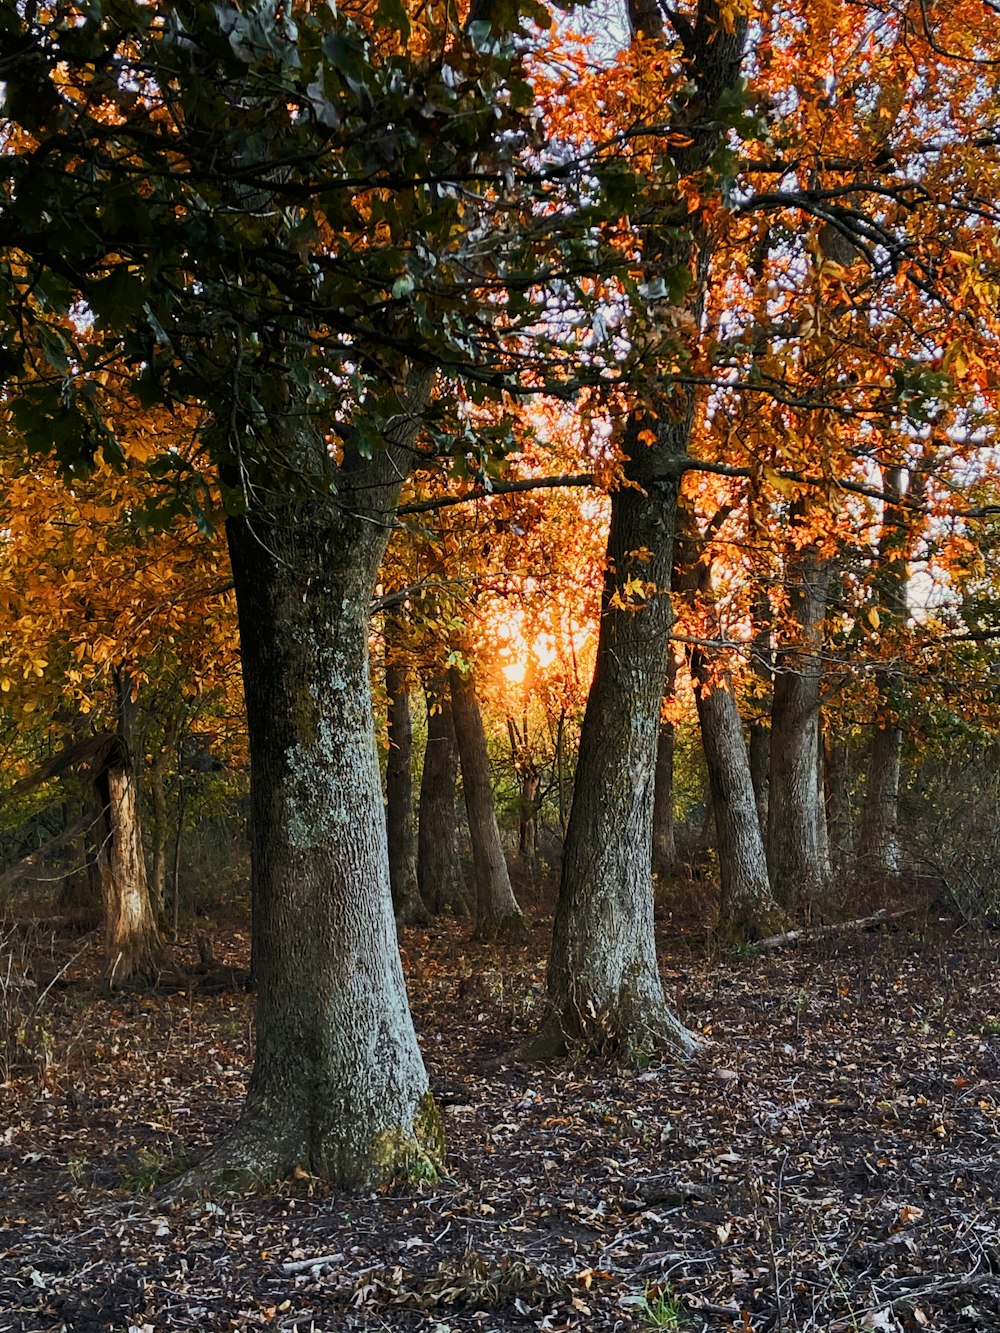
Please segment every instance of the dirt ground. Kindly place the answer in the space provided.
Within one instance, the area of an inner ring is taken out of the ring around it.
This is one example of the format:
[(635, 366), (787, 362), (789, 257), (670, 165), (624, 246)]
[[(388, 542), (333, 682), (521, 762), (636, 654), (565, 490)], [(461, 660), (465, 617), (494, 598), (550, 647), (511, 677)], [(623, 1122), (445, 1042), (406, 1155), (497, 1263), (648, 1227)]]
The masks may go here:
[(156, 1190), (226, 1128), (238, 1109), (251, 1054), (252, 1000), (228, 969), (246, 965), (246, 934), (216, 931), (209, 942), (221, 965), (198, 968), (194, 937), (178, 945), (177, 960), (192, 968), (182, 991), (109, 997), (96, 979), (97, 945), (65, 935), (34, 934), (32, 970), (42, 988), (69, 962), (46, 996), (7, 979), (8, 1018), (0, 1112), (0, 1333), (257, 1330), (424, 1330), (428, 1333), (664, 1329), (761, 1333), (1000, 1329), (1000, 998), (995, 941), (912, 919), (892, 933), (842, 935), (771, 955), (708, 957), (703, 945), (673, 943), (662, 955), (665, 984), (684, 1020), (704, 1037), (704, 1053), (685, 1067), (653, 1060), (645, 1067), (520, 1067), (509, 1054), (537, 1012), (548, 936), (540, 922), (527, 946), (507, 954), (470, 944), (461, 925), (404, 933), (403, 945), (417, 1025), (449, 1135), (449, 1177), (405, 1190), (345, 1198), (304, 1175), (268, 1196), (166, 1205)]

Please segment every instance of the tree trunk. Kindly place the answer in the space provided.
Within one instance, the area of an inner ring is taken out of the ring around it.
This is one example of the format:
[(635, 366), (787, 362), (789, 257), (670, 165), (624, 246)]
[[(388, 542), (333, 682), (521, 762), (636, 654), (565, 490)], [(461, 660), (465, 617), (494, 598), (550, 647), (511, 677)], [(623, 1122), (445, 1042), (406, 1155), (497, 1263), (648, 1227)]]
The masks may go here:
[(168, 751), (164, 750), (156, 756), (149, 770), (149, 782), (153, 814), (150, 893), (157, 916), (162, 916), (166, 910), (166, 888), (169, 822), (165, 780)]
[[(507, 721), (513, 768), (518, 780), (518, 851), (523, 863), (534, 873), (537, 855), (537, 817), (541, 775), (530, 748), (527, 706), (520, 725), (508, 714)], [(525, 700), (529, 697), (531, 687), (529, 677), (525, 683)]]
[(537, 809), (541, 778), (530, 757), (521, 763), (519, 777), (519, 854), (530, 866), (535, 867), (537, 855)]
[(131, 697), (132, 682), (127, 670), (116, 671), (118, 733), (108, 746), (96, 769), (96, 783), (102, 810), (99, 860), (105, 928), (108, 984), (117, 986), (132, 982), (153, 980), (161, 968), (162, 947), (148, 885), (137, 799), (134, 751), (134, 702)]
[(816, 772), (817, 794), (816, 798), (817, 806), (818, 858), (823, 882), (828, 884), (832, 871), (832, 864), (827, 813), (825, 759), (821, 719), (817, 715), (817, 741), (816, 745), (817, 767)]
[(463, 892), (457, 835), (456, 795), (458, 766), (451, 700), (446, 678), (442, 675), (429, 678), (425, 686), (427, 706), (427, 735), (419, 802), (418, 849), (418, 880), (422, 898), (432, 912), (439, 914), (449, 912), (456, 916), (467, 916), (470, 909)]
[[(678, 483), (694, 420), (695, 398), (691, 386), (663, 389), (655, 382), (661, 367), (652, 355), (645, 366), (650, 387), (631, 413), (622, 440), (624, 484), (613, 490), (595, 673), (586, 707), (548, 973), (547, 1015), (534, 1047), (539, 1053), (579, 1040), (601, 1049), (665, 1044), (689, 1052), (697, 1043), (666, 1005), (658, 972), (653, 924), (652, 841), (655, 765), (671, 609), (669, 597)], [(716, 0), (701, 0), (682, 37), (691, 90), (689, 144), (674, 155), (678, 170), (696, 173), (706, 166), (726, 134), (715, 118), (718, 102), (739, 80), (746, 30), (746, 20), (724, 21)], [(640, 239), (642, 258), (650, 273), (696, 275), (687, 303), (697, 328), (711, 254), (701, 216), (684, 228), (647, 226)], [(638, 0), (628, 9), (632, 33), (654, 39), (662, 33), (663, 14), (651, 0)], [(654, 300), (648, 313), (650, 327), (655, 329), (660, 313)], [(688, 335), (670, 341), (672, 358)], [(684, 131), (684, 114), (679, 112), (675, 128)], [(669, 317), (676, 327), (677, 306), (671, 304)]]
[(412, 725), (409, 684), (406, 670), (401, 658), (401, 630), (396, 612), (388, 611), (385, 618), (385, 672), (388, 701), (388, 754), (386, 770), (386, 813), (391, 894), (396, 918), (402, 924), (424, 924), (429, 919), (421, 898), (418, 881), (416, 834), (413, 811), (412, 756)]
[[(629, 484), (612, 492), (611, 517), (595, 673), (584, 718), (548, 973), (548, 1014), (533, 1048), (541, 1054), (580, 1039), (595, 1047), (637, 1047), (664, 1042), (688, 1051), (695, 1042), (666, 1005), (658, 973), (653, 922), (652, 837), (655, 767), (668, 638), (672, 617), (669, 594), (677, 484), (669, 475), (669, 463), (684, 451), (691, 421), (670, 419), (665, 413), (656, 420), (634, 413), (626, 432)], [(651, 449), (639, 436), (654, 430), (658, 441)], [(638, 584), (641, 596), (627, 592)]]
[(770, 780), (770, 727), (763, 722), (751, 722), (749, 728), (749, 759), (751, 780), (761, 835), (766, 845)]
[[(898, 875), (903, 865), (898, 834), (898, 810), (902, 733), (896, 718), (898, 678), (892, 670), (879, 677), (877, 714), (868, 752), (868, 773), (858, 847), (858, 867), (875, 880), (886, 880)], [(906, 618), (907, 552), (911, 537), (912, 517), (905, 518), (899, 506), (903, 483), (903, 468), (887, 465), (883, 470), (883, 490), (887, 496), (873, 592), (880, 616), (879, 637), (883, 642)], [(921, 491), (924, 484), (922, 478), (917, 484)]]
[[(732, 675), (722, 649), (694, 644), (690, 651), (690, 668), (694, 686), (714, 816), (720, 875), (720, 904), (718, 931), (722, 938), (735, 942), (764, 938), (787, 926), (787, 919), (772, 896), (744, 732), (735, 697)], [(729, 513), (729, 506), (720, 509), (705, 535), (699, 532), (691, 509), (681, 505), (678, 515), (678, 539), (674, 570), (675, 588), (688, 604), (693, 617), (699, 611), (707, 638), (722, 638), (722, 631), (711, 587), (711, 557), (706, 538)]]
[(825, 730), (823, 738), (826, 784), (827, 822), (832, 870), (841, 876), (851, 863), (854, 849), (854, 821), (850, 785), (850, 751), (847, 741), (834, 737), (829, 730)]
[(898, 801), (901, 765), (902, 733), (899, 727), (884, 724), (874, 727), (867, 751), (867, 778), (858, 852), (859, 870), (880, 881), (898, 875), (903, 867), (898, 832)]
[(460, 757), (463, 787), (471, 838), (476, 879), (476, 931), (479, 936), (518, 935), (524, 931), (524, 919), (513, 892), (496, 819), (486, 738), (472, 673), (465, 675), (453, 666), (449, 671), (454, 724)]
[(766, 592), (762, 589), (758, 594), (753, 614), (754, 631), (751, 658), (753, 673), (759, 682), (753, 713), (749, 725), (749, 762), (755, 801), (763, 842), (767, 846), (768, 811), (770, 787), (770, 747), (771, 743), (769, 717), (773, 698), (773, 662), (771, 626), (772, 612)]
[(692, 665), (696, 681), (696, 699), (714, 812), (720, 875), (720, 902), (718, 932), (725, 939), (739, 942), (765, 938), (786, 926), (788, 921), (771, 894), (765, 851), (751, 779), (747, 747), (729, 673), (713, 671), (701, 662)]
[[(677, 860), (674, 817), (674, 754), (675, 734), (674, 722), (660, 717), (655, 764), (652, 839), (652, 862), (654, 875), (661, 881), (667, 880), (675, 871)], [(664, 698), (673, 699), (678, 665), (672, 651), (668, 651), (664, 690)]]
[[(390, 424), (386, 448), (366, 462), (352, 453), (338, 470), (336, 499), (300, 490), (250, 492), (251, 511), (227, 522), (240, 629), (251, 763), (251, 841), (254, 908), (253, 963), (258, 1000), (255, 1063), (243, 1112), (231, 1135), (210, 1152), (193, 1180), (237, 1184), (277, 1178), (299, 1166), (344, 1187), (362, 1187), (426, 1166), (444, 1151), (438, 1118), (412, 1024), (397, 946), (389, 880), (386, 826), (373, 722), (368, 660), (369, 604), (420, 412), (429, 394), (430, 375), (413, 379), (403, 410)], [(329, 458), (322, 436), (304, 431), (278, 444), (306, 477), (321, 476)]]
[(768, 857), (773, 891), (778, 903), (789, 910), (816, 897), (825, 882), (820, 856), (817, 776), (817, 725), (820, 695), (822, 629), (826, 603), (828, 572), (815, 548), (805, 547), (796, 557), (790, 572), (790, 618), (793, 628), (788, 641), (777, 653), (772, 710), (768, 826)]

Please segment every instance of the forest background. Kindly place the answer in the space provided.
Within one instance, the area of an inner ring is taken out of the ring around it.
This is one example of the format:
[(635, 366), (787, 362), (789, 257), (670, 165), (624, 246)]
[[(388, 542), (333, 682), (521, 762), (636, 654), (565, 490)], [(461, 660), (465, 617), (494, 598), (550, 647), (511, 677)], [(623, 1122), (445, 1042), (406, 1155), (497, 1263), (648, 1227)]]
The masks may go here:
[[(554, 906), (553, 945), (520, 1055), (695, 1056), (704, 1042), (666, 1001), (656, 953), (655, 912), (740, 958), (797, 928), (928, 905), (968, 926), (996, 924), (996, 349), (999, 297), (996, 13), (986, 0), (946, 9), (718, 4), (570, 12), (484, 0), (466, 13), (416, 7), (90, 3), (16, 6), (3, 16), (3, 548), (4, 892), (20, 916), (48, 901), (79, 928), (101, 927), (104, 980), (112, 990), (160, 984), (171, 972), (164, 940), (200, 916), (253, 910), (254, 1068), (242, 1116), (177, 1185), (179, 1194), (294, 1174), (354, 1187), (431, 1174), (444, 1166), (442, 1129), (407, 1004), (394, 928), (468, 916), (478, 938), (523, 949)], [(4, 995), (6, 1074), (17, 1071), (36, 1004), (13, 926)], [(209, 931), (200, 966), (216, 967)]]

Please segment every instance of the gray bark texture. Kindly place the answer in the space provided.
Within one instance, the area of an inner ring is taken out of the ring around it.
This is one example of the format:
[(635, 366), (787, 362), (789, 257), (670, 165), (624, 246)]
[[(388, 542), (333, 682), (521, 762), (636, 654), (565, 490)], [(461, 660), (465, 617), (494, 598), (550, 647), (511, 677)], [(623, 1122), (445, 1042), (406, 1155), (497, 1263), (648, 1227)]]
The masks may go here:
[(408, 672), (402, 659), (403, 647), (398, 610), (385, 613), (385, 677), (388, 706), (387, 713), (388, 752), (386, 768), (386, 816), (391, 894), (396, 918), (402, 924), (425, 924), (429, 916), (420, 895), (418, 880), (416, 831), (413, 807), (413, 733)]
[(661, 719), (658, 733), (655, 765), (652, 846), (653, 871), (658, 879), (667, 880), (676, 868), (677, 858), (674, 813), (674, 752), (675, 746), (674, 723)]
[(826, 790), (825, 757), (823, 742), (823, 731), (820, 717), (817, 715), (817, 738), (816, 749), (817, 767), (816, 772), (817, 794), (817, 820), (818, 856), (823, 883), (828, 883), (832, 872), (832, 862), (827, 813)]
[(765, 850), (752, 784), (746, 743), (729, 673), (713, 676), (698, 665), (693, 665), (696, 682), (696, 699), (713, 805), (720, 876), (720, 904), (717, 931), (723, 938), (735, 941), (751, 941), (774, 934), (788, 922), (771, 893)]
[(472, 672), (464, 674), (455, 666), (449, 672), (455, 732), (460, 756), (463, 788), (472, 845), (476, 881), (475, 904), (476, 931), (478, 936), (519, 935), (524, 929), (523, 915), (514, 895), (500, 837), (495, 810), (487, 742)]
[(898, 805), (901, 767), (902, 735), (901, 729), (886, 722), (874, 726), (866, 754), (867, 779), (858, 847), (858, 866), (868, 875), (877, 879), (890, 878), (899, 874), (903, 866), (898, 831)]
[(790, 911), (816, 898), (825, 880), (820, 851), (817, 769), (817, 744), (820, 695), (822, 632), (826, 606), (828, 570), (815, 548), (806, 547), (789, 562), (790, 625), (788, 635), (776, 655), (771, 727), (770, 778), (767, 851), (773, 892), (779, 904)]
[[(368, 462), (351, 456), (338, 471), (338, 496), (302, 492), (268, 493), (227, 526), (240, 626), (251, 758), (251, 839), (254, 910), (253, 957), (258, 1000), (256, 1054), (246, 1102), (233, 1133), (210, 1152), (195, 1177), (220, 1185), (272, 1180), (300, 1166), (343, 1187), (364, 1187), (439, 1158), (444, 1144), (410, 1015), (396, 940), (389, 881), (386, 829), (369, 685), (368, 608), (420, 412), (429, 394), (430, 376), (413, 377), (399, 417), (390, 423), (385, 451)], [(298, 459), (305, 478), (320, 475), (328, 457), (322, 436), (302, 431), (286, 442), (285, 456)]]
[(458, 762), (450, 693), (446, 676), (431, 676), (425, 683), (427, 710), (427, 733), (420, 792), (418, 830), (418, 879), (422, 898), (433, 913), (467, 916), (471, 909), (463, 891), (457, 834), (458, 826), (456, 805)]
[[(675, 746), (674, 723), (661, 717), (659, 727), (655, 762), (652, 859), (654, 876), (665, 882), (676, 870), (677, 858), (674, 815), (674, 756)], [(677, 670), (677, 663), (672, 651), (668, 651), (664, 685), (664, 699), (673, 699)]]
[(749, 761), (754, 794), (762, 836), (766, 848), (770, 783), (770, 733), (769, 718), (773, 685), (773, 661), (771, 647), (771, 608), (766, 594), (762, 591), (757, 598), (754, 614), (755, 630), (753, 638), (752, 665), (754, 674), (761, 683), (761, 687), (755, 710), (749, 724)]
[[(582, 1040), (593, 1046), (636, 1046), (664, 1042), (688, 1051), (694, 1041), (666, 1005), (657, 967), (653, 922), (652, 838), (655, 768), (667, 644), (672, 615), (669, 593), (677, 483), (651, 478), (648, 467), (669, 461), (685, 448), (690, 420), (649, 422), (636, 413), (627, 428), (628, 475), (639, 484), (614, 490), (596, 666), (583, 724), (548, 974), (549, 1015), (538, 1046)], [(645, 592), (640, 602), (630, 605), (622, 593), (630, 579), (640, 580)], [(655, 429), (659, 442), (652, 448), (638, 440), (641, 430)]]
[[(722, 650), (694, 644), (689, 659), (710, 786), (720, 872), (720, 905), (717, 931), (723, 939), (739, 942), (764, 938), (787, 926), (787, 920), (771, 894), (766, 855), (752, 780), (748, 752), (734, 690), (732, 675)], [(679, 537), (673, 575), (678, 596), (701, 609), (707, 621), (709, 635), (722, 637), (711, 593), (711, 569), (690, 510), (683, 506), (679, 512)]]
[[(672, 622), (670, 593), (679, 463), (686, 454), (694, 417), (694, 392), (688, 387), (667, 394), (654, 387), (656, 362), (649, 366), (651, 390), (629, 416), (622, 443), (625, 484), (613, 490), (595, 674), (585, 713), (547, 979), (547, 1014), (533, 1047), (539, 1055), (579, 1040), (596, 1049), (642, 1048), (662, 1044), (688, 1053), (697, 1043), (666, 1005), (658, 972), (653, 924), (652, 841), (655, 766), (668, 633)], [(695, 16), (673, 22), (693, 81), (688, 113), (690, 145), (678, 155), (681, 170), (697, 171), (706, 165), (725, 134), (713, 118), (719, 100), (739, 79), (746, 33), (745, 21), (724, 22), (716, 0), (701, 0)], [(698, 276), (687, 301), (694, 312), (701, 311), (710, 253), (708, 238), (697, 219), (686, 227), (648, 227), (642, 235), (643, 259), (652, 271), (676, 272), (682, 265)], [(659, 37), (664, 14), (647, 0), (636, 0), (628, 11), (633, 35)]]
[(749, 728), (749, 756), (750, 770), (756, 808), (762, 837), (766, 844), (770, 780), (770, 730), (768, 725), (758, 722), (751, 722)]

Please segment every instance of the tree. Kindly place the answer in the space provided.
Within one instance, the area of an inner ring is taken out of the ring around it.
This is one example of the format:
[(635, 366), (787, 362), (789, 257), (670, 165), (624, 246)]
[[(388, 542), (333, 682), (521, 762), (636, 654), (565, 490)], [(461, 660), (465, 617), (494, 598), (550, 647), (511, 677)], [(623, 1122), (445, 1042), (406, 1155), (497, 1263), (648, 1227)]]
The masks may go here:
[(95, 769), (102, 814), (98, 858), (101, 881), (110, 982), (154, 977), (161, 962), (160, 939), (153, 902), (150, 895), (138, 813), (134, 713), (135, 708), (134, 685), (127, 671), (116, 672), (118, 728)]
[(386, 677), (388, 749), (386, 769), (386, 812), (391, 893), (397, 919), (405, 924), (425, 923), (428, 915), (421, 899), (418, 880), (416, 828), (414, 824), (412, 770), (413, 734), (408, 673), (403, 658), (403, 623), (399, 610), (395, 608), (385, 613), (385, 673)]
[[(463, 305), (468, 267), (441, 258), (465, 244), (459, 181), (505, 130), (499, 90), (519, 62), (512, 46), (489, 34), (488, 6), (476, 6), (474, 40), (443, 18), (436, 36), (452, 48), (450, 64), (422, 56), (426, 29), (408, 43), (321, 6), (286, 14), (265, 3), (237, 7), (163, 3), (3, 13), (8, 112), (18, 127), (6, 143), (2, 291), (22, 323), (4, 347), (8, 379), (21, 373), (18, 421), (75, 467), (94, 440), (118, 444), (101, 410), (100, 369), (118, 356), (151, 402), (195, 401), (205, 414), (200, 441), (221, 476), (240, 628), (251, 757), (255, 969), (259, 998), (255, 1065), (242, 1118), (203, 1163), (201, 1179), (270, 1178), (302, 1164), (342, 1184), (379, 1180), (440, 1156), (443, 1141), (409, 1015), (394, 935), (382, 801), (372, 727), (367, 660), (368, 607), (391, 518), (440, 361), (468, 361)], [(200, 477), (180, 470), (178, 502), (202, 517)], [(22, 370), (40, 343), (52, 372), (35, 383)], [(72, 314), (82, 304), (95, 313), (85, 345)], [(34, 209), (46, 197), (51, 219), (40, 235)], [(493, 171), (504, 180), (502, 145)]]
[(448, 679), (443, 673), (427, 677), (424, 685), (427, 708), (427, 734), (420, 790), (418, 830), (418, 880), (423, 901), (436, 913), (449, 912), (457, 916), (466, 916), (470, 911), (463, 885), (458, 846), (456, 801), (458, 768), (457, 747)]
[(726, 658), (709, 644), (722, 637), (717, 608), (713, 605), (711, 582), (712, 554), (709, 541), (728, 516), (729, 506), (723, 506), (699, 534), (690, 501), (680, 506), (673, 583), (679, 601), (683, 599), (690, 629), (695, 638), (689, 649), (689, 659), (708, 774), (715, 823), (720, 882), (719, 934), (735, 942), (758, 939), (779, 932), (788, 922), (772, 895), (743, 727), (736, 699), (733, 675)]
[(790, 910), (818, 896), (826, 878), (820, 854), (819, 764), (818, 751), (822, 644), (829, 569), (816, 545), (807, 545), (788, 558), (786, 581), (789, 603), (789, 628), (776, 651), (771, 723), (770, 774), (767, 848), (772, 887), (777, 901)]
[[(596, 668), (584, 721), (547, 979), (548, 1014), (536, 1046), (540, 1051), (580, 1038), (601, 1045), (661, 1044), (689, 1051), (695, 1043), (664, 1002), (655, 955), (651, 861), (655, 760), (671, 609), (669, 594), (677, 489), (695, 417), (695, 396), (689, 387), (674, 386), (649, 354), (643, 363), (650, 382), (645, 399), (633, 407), (621, 436), (622, 482), (612, 494)], [(687, 181), (694, 196), (724, 133), (718, 119), (720, 99), (735, 88), (742, 60), (746, 23), (724, 16), (713, 0), (701, 0), (694, 18), (673, 19), (688, 91), (669, 87), (674, 96), (688, 101), (673, 119), (676, 138), (664, 152), (666, 178)], [(663, 339), (668, 355), (686, 357), (674, 330), (683, 322), (677, 302), (686, 293), (687, 309), (699, 307), (709, 239), (696, 211), (677, 220), (675, 196), (640, 241), (651, 291), (657, 274), (664, 309), (650, 305), (647, 329), (635, 328), (633, 338)], [(663, 16), (656, 6), (630, 10), (636, 58), (641, 62), (643, 43), (661, 37)], [(660, 319), (671, 332), (656, 331)], [(689, 292), (692, 271), (700, 275)], [(652, 95), (667, 97), (666, 87)]]
[(475, 914), (477, 934), (483, 937), (505, 936), (516, 937), (524, 931), (524, 918), (513, 892), (498, 828), (491, 784), (489, 754), (472, 669), (463, 671), (459, 666), (452, 666), (449, 671), (453, 719), (461, 762), (462, 781), (471, 838), (476, 882)]

